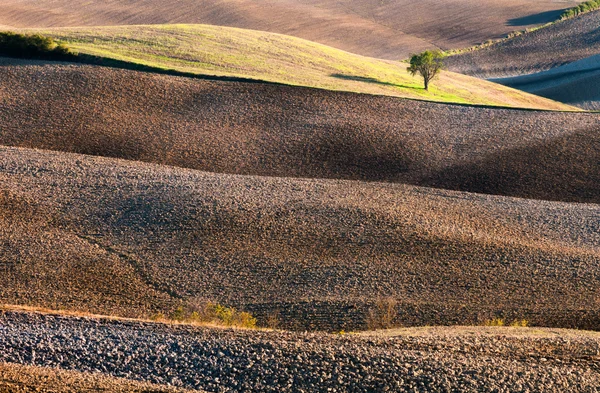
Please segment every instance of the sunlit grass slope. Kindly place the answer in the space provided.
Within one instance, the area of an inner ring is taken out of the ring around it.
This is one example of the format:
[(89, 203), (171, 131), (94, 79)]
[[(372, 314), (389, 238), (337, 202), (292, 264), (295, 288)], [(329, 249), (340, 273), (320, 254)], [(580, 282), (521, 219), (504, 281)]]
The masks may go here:
[(156, 25), (152, 26), (132, 26), (50, 29), (42, 32), (65, 43), (76, 52), (165, 69), (197, 74), (242, 77), (274, 82), (335, 90), (358, 92), (448, 102), (561, 110), (577, 110), (567, 105), (478, 79), (449, 72), (444, 72), (428, 93), (422, 88), (420, 79), (407, 73), (405, 63), (380, 60), (356, 55), (312, 42), (284, 35), (241, 29), (203, 25)]

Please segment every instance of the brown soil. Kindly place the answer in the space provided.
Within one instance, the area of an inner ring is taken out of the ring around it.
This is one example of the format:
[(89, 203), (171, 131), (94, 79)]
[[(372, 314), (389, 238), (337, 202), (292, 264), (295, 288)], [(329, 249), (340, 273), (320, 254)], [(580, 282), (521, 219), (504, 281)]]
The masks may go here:
[(397, 301), (395, 322), (406, 325), (437, 324), (477, 324), (499, 315), (508, 318), (525, 318), (535, 325), (598, 328), (598, 247), (597, 206), (535, 201), (459, 193), (396, 184), (222, 175), (133, 162), (61, 153), (4, 148), (0, 157), (0, 183), (3, 193), (0, 240), (4, 250), (0, 258), (0, 301), (119, 315), (147, 316), (157, 311), (171, 311), (177, 303), (190, 304), (210, 300), (251, 310), (263, 323), (268, 316), (277, 313), (283, 327), (309, 329), (358, 329), (368, 327), (367, 315), (377, 300), (392, 298)]
[(88, 371), (101, 367), (107, 375), (119, 376), (216, 392), (263, 392), (267, 393), (310, 392), (450, 392), (489, 393), (504, 391), (528, 391), (534, 393), (595, 392), (600, 380), (598, 360), (600, 341), (597, 333), (553, 329), (505, 328), (430, 328), (394, 330), (366, 335), (309, 333), (215, 329), (81, 318), (71, 318), (9, 312), (0, 317), (3, 329), (0, 338), (0, 359), (38, 364), (52, 363), (68, 369)]
[(490, 0), (414, 1), (347, 0), (343, 1), (307, 0), (294, 1), (270, 0), (258, 2), (247, 0), (224, 1), (190, 0), (165, 1), (139, 0), (126, 2), (46, 0), (4, 0), (0, 12), (0, 24), (18, 27), (49, 27), (95, 25), (178, 23), (203, 23), (239, 27), (288, 34), (319, 42), (360, 54), (392, 59), (405, 58), (410, 53), (433, 47), (448, 49), (468, 46), (505, 35), (514, 30), (555, 20), (563, 9), (578, 4), (577, 0), (563, 1)]
[(510, 39), (483, 49), (465, 53), (448, 58), (446, 62), (449, 70), (479, 77), (490, 78), (508, 77), (539, 72), (570, 63), (598, 54), (600, 50), (600, 34), (597, 29), (600, 16), (600, 11), (594, 11), (553, 25), (539, 30)]
[(540, 199), (600, 203), (600, 169), (596, 164), (600, 158), (599, 115), (469, 107), (274, 85), (207, 81), (96, 67), (4, 60), (0, 69), (0, 144), (47, 149), (152, 162), (214, 172), (269, 176), (344, 179), (399, 182), (469, 191)]

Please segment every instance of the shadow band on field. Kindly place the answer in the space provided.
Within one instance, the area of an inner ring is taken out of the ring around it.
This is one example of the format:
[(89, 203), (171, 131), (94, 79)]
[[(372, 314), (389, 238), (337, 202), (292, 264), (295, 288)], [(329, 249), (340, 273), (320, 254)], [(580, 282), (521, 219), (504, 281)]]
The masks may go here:
[(424, 88), (405, 85), (382, 81), (375, 78), (350, 75), (337, 73), (334, 73), (329, 76), (340, 79), (355, 81), (381, 85), (401, 88), (405, 88), (417, 90), (423, 90)]
[(499, 195), (540, 200), (600, 204), (600, 168), (597, 164), (600, 160), (600, 134), (596, 128), (586, 130), (559, 137), (530, 146), (518, 147), (487, 156), (480, 160), (454, 165), (420, 179), (411, 183), (420, 186), (493, 195)]
[(522, 17), (517, 18), (509, 19), (506, 24), (507, 26), (516, 27), (535, 25), (540, 25), (557, 21), (564, 12), (570, 8), (566, 8), (564, 9), (543, 12)]

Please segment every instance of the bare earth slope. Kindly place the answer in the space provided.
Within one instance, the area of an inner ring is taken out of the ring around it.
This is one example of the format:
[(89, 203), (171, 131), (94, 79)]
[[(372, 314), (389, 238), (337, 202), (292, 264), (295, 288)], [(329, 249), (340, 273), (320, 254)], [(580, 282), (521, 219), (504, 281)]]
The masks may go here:
[(226, 1), (192, 0), (163, 1), (151, 0), (120, 1), (4, 0), (0, 9), (0, 25), (19, 27), (42, 27), (185, 23), (202, 23), (247, 28), (288, 34), (319, 42), (360, 54), (391, 59), (405, 58), (410, 53), (433, 47), (440, 47), (446, 49), (469, 46), (487, 39), (500, 37), (516, 29), (545, 23), (556, 19), (561, 10), (577, 4), (576, 0), (559, 2), (548, 0), (539, 1), (517, 0), (478, 0), (426, 1), (404, 0), (399, 1), (357, 0), (332, 1), (318, 0), (265, 0), (258, 2), (247, 0)]
[(496, 79), (493, 81), (499, 83), (538, 95), (592, 110), (596, 110), (600, 108), (600, 55), (596, 55), (562, 66), (538, 73), (506, 78)]
[(534, 393), (595, 392), (600, 381), (598, 362), (600, 340), (596, 333), (545, 329), (477, 328), (436, 328), (383, 332), (368, 336), (239, 331), (169, 326), (155, 324), (129, 323), (10, 313), (0, 318), (0, 360), (23, 363), (43, 364), (51, 361), (67, 369), (91, 371), (101, 364), (107, 374), (111, 375), (201, 389), (211, 392), (245, 392), (250, 391), (273, 392), (383, 392), (451, 392), (480, 393), (504, 391), (528, 391)]
[(247, 309), (263, 320), (272, 313), (278, 313), (284, 327), (307, 329), (357, 329), (367, 327), (367, 316), (377, 299), (397, 299), (397, 324), (477, 324), (498, 315), (509, 319), (524, 318), (537, 325), (588, 328), (598, 328), (599, 252), (598, 205), (546, 202), (443, 191), (397, 184), (223, 175), (127, 161), (34, 150), (2, 148), (0, 156), (0, 242), (3, 248), (0, 258), (0, 302), (121, 315), (147, 316), (157, 311), (170, 312), (178, 303), (187, 304), (210, 300)]
[(97, 67), (23, 62), (9, 60), (0, 65), (0, 144), (57, 150), (165, 164), (214, 172), (256, 175), (391, 181), (472, 191), (563, 201), (600, 202), (598, 158), (600, 154), (599, 114), (560, 113), (469, 107), (256, 83), (214, 82)]
[(600, 53), (600, 33), (598, 29), (600, 18), (600, 11), (594, 11), (563, 21), (542, 29), (506, 40), (483, 49), (467, 52), (447, 58), (446, 63), (450, 70), (474, 76), (486, 78), (495, 78), (516, 76), (544, 71), (592, 56)]

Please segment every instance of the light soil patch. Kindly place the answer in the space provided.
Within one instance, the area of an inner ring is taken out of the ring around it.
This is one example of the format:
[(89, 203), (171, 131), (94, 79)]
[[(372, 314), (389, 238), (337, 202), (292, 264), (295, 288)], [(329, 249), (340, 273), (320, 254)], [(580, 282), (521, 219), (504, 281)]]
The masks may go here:
[(364, 337), (475, 337), (479, 336), (490, 337), (496, 337), (525, 338), (529, 337), (538, 338), (577, 338), (588, 337), (596, 340), (600, 339), (600, 332), (569, 329), (560, 329), (537, 327), (514, 327), (506, 326), (502, 327), (480, 326), (455, 326), (451, 327), (443, 326), (427, 326), (423, 327), (399, 328), (384, 330), (370, 331), (354, 333)]
[(31, 366), (7, 363), (0, 363), (0, 393), (78, 393), (84, 392), (121, 393), (184, 393), (201, 392), (180, 389), (148, 383), (133, 381), (121, 378), (117, 378), (97, 373), (85, 373), (74, 371), (67, 371), (56, 368)]

